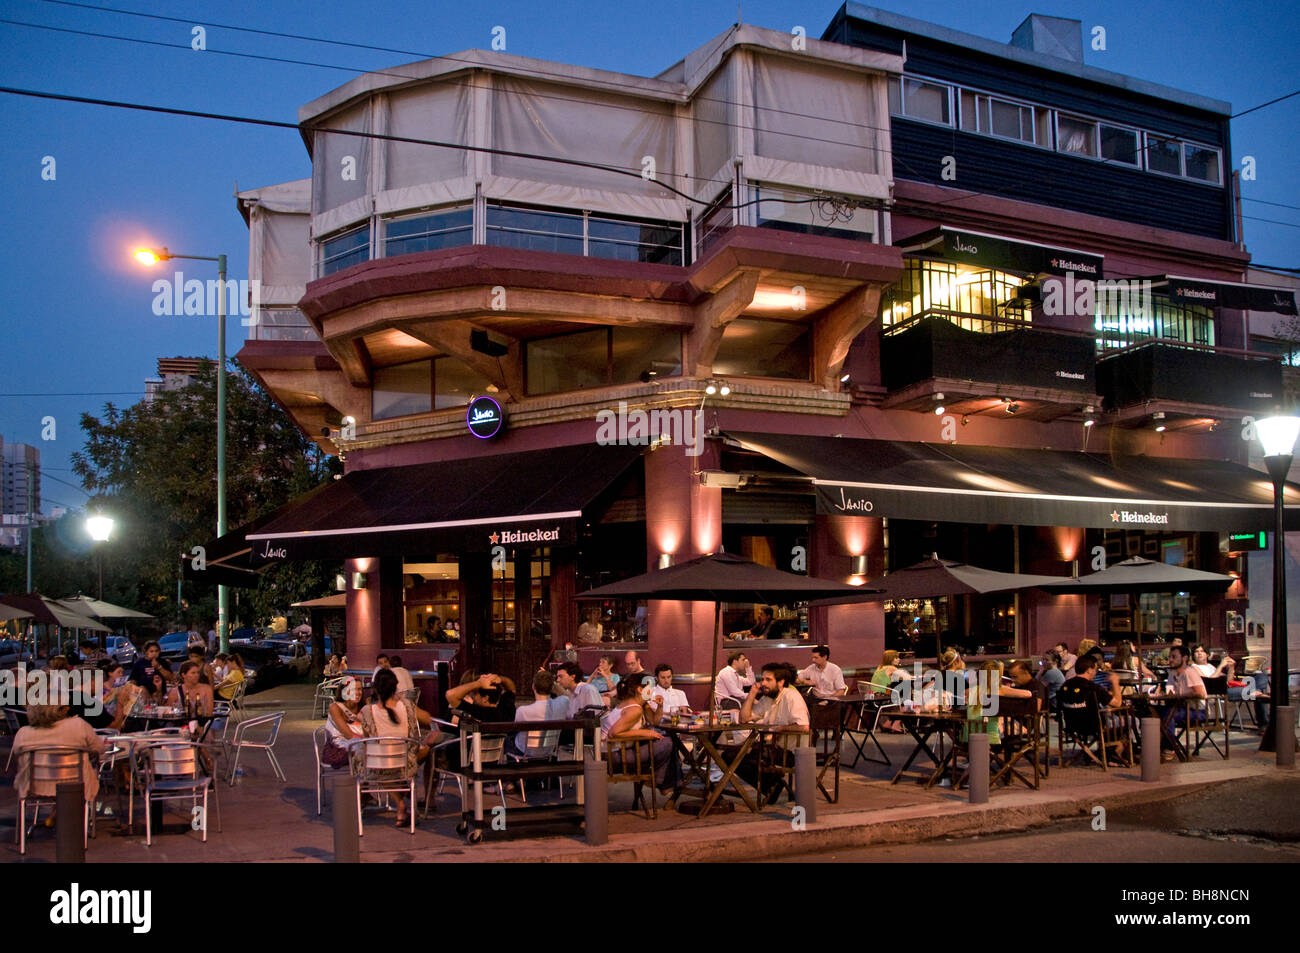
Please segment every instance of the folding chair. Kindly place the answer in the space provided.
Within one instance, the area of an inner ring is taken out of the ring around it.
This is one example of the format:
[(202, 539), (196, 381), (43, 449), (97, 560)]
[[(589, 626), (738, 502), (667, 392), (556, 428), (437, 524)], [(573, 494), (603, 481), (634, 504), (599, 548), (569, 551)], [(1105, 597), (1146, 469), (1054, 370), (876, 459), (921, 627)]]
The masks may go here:
[[(1037, 699), (999, 698), (999, 740), (990, 750), (999, 767), (990, 777), (990, 787), (1000, 781), (1009, 784), (1013, 778), (1033, 789), (1039, 789), (1042, 775), (1042, 761), (1046, 760), (1046, 740), (1041, 733), (1042, 722)], [(1033, 769), (1032, 781), (1019, 771), (1017, 765), (1028, 757)]]
[(362, 819), (362, 795), (367, 794), (408, 793), (409, 834), (414, 834), (417, 803), (415, 799), (416, 783), (416, 769), (408, 767), (412, 749), (418, 749), (418, 742), (413, 739), (380, 736), (355, 739), (348, 744), (352, 747), (363, 749), (354, 774), (357, 793), (357, 817), (360, 836), (365, 834)]
[[(641, 805), (647, 819), (657, 819), (655, 776), (652, 743), (646, 739), (624, 740), (607, 739), (605, 743), (605, 758), (608, 765), (609, 782), (614, 783), (633, 783), (633, 810)], [(650, 802), (646, 803), (644, 793), (648, 786)], [(617, 751), (618, 765), (614, 764)]]
[[(847, 767), (855, 767), (859, 759), (882, 764), (888, 767), (893, 766), (891, 761), (881, 745), (877, 735), (879, 723), (883, 713), (889, 710), (901, 710), (901, 690), (892, 687), (885, 692), (870, 683), (859, 682), (860, 692), (871, 697), (863, 699), (858, 712), (858, 726), (854, 728), (846, 728), (844, 732), (857, 749), (853, 760)], [(868, 742), (875, 745), (881, 757), (878, 759), (864, 753)], [(869, 686), (865, 692), (861, 688), (863, 684)], [(855, 735), (862, 735), (860, 742)]]
[[(235, 783), (240, 755), (245, 748), (265, 751), (276, 776), (283, 783), (286, 779), (273, 750), (285, 712), (284, 711), (244, 720), (239, 723), (229, 747), (233, 752), (229, 773), (228, 782), (232, 787)], [(266, 732), (264, 740), (250, 740), (250, 735), (259, 736), (262, 731)]]
[[(200, 821), (201, 841), (205, 843), (208, 829), (207, 814), (208, 793), (214, 779), (204, 774), (199, 754), (201, 747), (197, 742), (160, 741), (146, 745), (141, 752), (144, 757), (144, 789), (146, 824), (146, 846), (151, 846), (152, 832), (152, 803), (156, 801), (190, 800), (192, 822), (196, 819)], [(200, 809), (200, 797), (202, 801), (201, 810), (195, 817), (194, 812)]]
[[(55, 806), (57, 785), (61, 783), (73, 783), (83, 785), (82, 767), (88, 752), (81, 748), (65, 746), (39, 746), (19, 751), (20, 764), (22, 758), (30, 758), (30, 785), (26, 798), (19, 798), (16, 822), (16, 836), (20, 849), (20, 855), (25, 854), (27, 830), (25, 810), (30, 803), (35, 808), (31, 827), (35, 828), (41, 805)], [(93, 814), (85, 798), (83, 786), (83, 848), (87, 846), (90, 833), (93, 828)]]
[(782, 792), (786, 792), (788, 801), (794, 801), (795, 749), (810, 744), (809, 732), (793, 729), (762, 731), (758, 744), (758, 769), (756, 783), (759, 807), (764, 807), (776, 803)]
[[(1203, 678), (1207, 694), (1202, 712), (1204, 717), (1197, 719), (1189, 719), (1192, 737), (1196, 745), (1191, 752), (1193, 756), (1198, 755), (1207, 740), (1223, 759), (1228, 760), (1230, 751), (1227, 676)], [(1222, 732), (1223, 746), (1221, 749), (1213, 737), (1216, 732)]]

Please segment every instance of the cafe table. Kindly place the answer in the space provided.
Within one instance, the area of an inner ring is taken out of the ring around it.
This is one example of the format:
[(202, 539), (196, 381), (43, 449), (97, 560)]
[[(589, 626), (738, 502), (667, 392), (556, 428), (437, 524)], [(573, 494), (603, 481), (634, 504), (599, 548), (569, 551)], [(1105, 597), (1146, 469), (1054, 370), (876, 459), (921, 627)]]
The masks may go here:
[[(889, 717), (900, 722), (916, 742), (913, 750), (891, 782), (895, 784), (906, 775), (916, 774), (918, 781), (923, 782), (927, 789), (933, 786), (955, 762), (956, 750), (956, 734), (967, 721), (966, 710), (943, 709), (928, 711), (912, 708), (892, 710)], [(935, 765), (933, 772), (927, 775), (923, 767), (916, 772), (909, 771), (912, 764), (923, 752)], [(937, 736), (938, 754), (931, 748), (930, 739)], [(944, 753), (944, 738), (949, 739), (948, 751)]]
[[(842, 741), (846, 734), (858, 752), (850, 766), (856, 765), (860, 756), (870, 761), (878, 761), (862, 751), (869, 739), (880, 746), (872, 731), (861, 727), (850, 729), (849, 724), (854, 714), (860, 715), (864, 704), (873, 701), (877, 696), (856, 693), (822, 698), (810, 692), (805, 695), (820, 761), (816, 785), (830, 803), (838, 803), (840, 769), (842, 757)], [(825, 777), (833, 767), (833, 793), (825, 785)], [(824, 742), (817, 736), (824, 731), (831, 736), (829, 742)], [(854, 731), (864, 734), (861, 742), (852, 735)]]
[[(1180, 762), (1187, 763), (1191, 756), (1187, 746), (1178, 737), (1178, 727), (1172, 723), (1178, 711), (1187, 712), (1190, 720), (1190, 712), (1196, 710), (1190, 708), (1189, 703), (1192, 699), (1153, 695), (1145, 696), (1153, 708), (1158, 710), (1162, 728), (1162, 735)], [(1191, 725), (1186, 721), (1182, 727), (1184, 731), (1190, 731)]]
[[(679, 788), (673, 793), (670, 803), (675, 803), (687, 792), (689, 781), (699, 781), (705, 792), (699, 795), (703, 800), (698, 814), (701, 818), (712, 811), (727, 787), (731, 787), (753, 814), (761, 811), (757, 801), (741, 784), (736, 772), (756, 741), (759, 731), (771, 731), (771, 727), (754, 724), (734, 724), (730, 723), (704, 724), (685, 722), (674, 724), (668, 721), (657, 727), (672, 740), (674, 750), (682, 758), (683, 774)], [(719, 747), (721, 736), (732, 732), (743, 733), (737, 746), (731, 750), (731, 758)], [(714, 785), (708, 779), (710, 764), (715, 764), (724, 776)], [(693, 742), (688, 747), (686, 740)]]

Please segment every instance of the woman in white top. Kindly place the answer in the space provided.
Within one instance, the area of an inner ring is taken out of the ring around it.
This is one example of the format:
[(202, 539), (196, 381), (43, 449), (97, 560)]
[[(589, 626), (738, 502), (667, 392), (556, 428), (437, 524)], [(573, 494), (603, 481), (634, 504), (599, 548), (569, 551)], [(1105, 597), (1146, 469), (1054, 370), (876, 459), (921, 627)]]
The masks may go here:
[[(422, 726), (432, 726), (432, 716), (417, 707), (407, 698), (397, 696), (397, 676), (389, 669), (380, 669), (373, 681), (374, 702), (362, 709), (361, 717), (365, 735), (369, 737), (386, 737), (407, 738), (421, 743)], [(428, 756), (431, 743), (437, 740), (436, 734), (418, 745), (408, 745), (406, 770), (396, 769), (391, 773), (394, 779), (406, 779)], [(407, 826), (409, 820), (404, 799), (398, 794), (391, 794), (397, 806), (398, 816), (395, 825), (400, 828)]]
[(321, 755), (322, 762), (334, 768), (342, 768), (348, 766), (348, 752), (346, 743), (365, 734), (361, 717), (362, 689), (360, 679), (350, 676), (341, 687), (339, 700), (330, 704), (325, 726), (328, 739)]
[[(680, 785), (680, 766), (670, 740), (656, 730), (646, 727), (647, 712), (651, 723), (658, 723), (662, 716), (662, 699), (656, 699), (652, 702), (644, 701), (638, 680), (630, 678), (621, 681), (616, 688), (617, 702), (601, 719), (602, 736), (605, 740), (614, 742), (643, 740), (649, 751), (637, 744), (642, 760), (648, 753), (653, 760), (656, 787), (666, 795)], [(623, 745), (614, 744), (609, 747), (609, 757), (612, 762), (620, 762), (613, 767), (621, 767)]]

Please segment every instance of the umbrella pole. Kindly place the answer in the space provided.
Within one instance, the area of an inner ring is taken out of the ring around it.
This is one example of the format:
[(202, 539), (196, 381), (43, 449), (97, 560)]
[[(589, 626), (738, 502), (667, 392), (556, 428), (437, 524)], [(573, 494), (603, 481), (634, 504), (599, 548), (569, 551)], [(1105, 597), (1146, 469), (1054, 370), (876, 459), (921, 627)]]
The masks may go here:
[(721, 618), (721, 601), (715, 603), (715, 627), (712, 646), (712, 668), (713, 676), (711, 684), (709, 710), (711, 725), (716, 717), (716, 682), (718, 670), (718, 652), (720, 640)]

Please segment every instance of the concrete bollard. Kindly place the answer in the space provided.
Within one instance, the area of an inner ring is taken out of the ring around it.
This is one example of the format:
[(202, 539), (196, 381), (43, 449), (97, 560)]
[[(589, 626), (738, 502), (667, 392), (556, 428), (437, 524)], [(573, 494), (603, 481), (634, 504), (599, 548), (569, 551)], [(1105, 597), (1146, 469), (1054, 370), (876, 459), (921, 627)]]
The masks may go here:
[[(343, 863), (358, 863), (360, 859), (360, 835), (358, 815), (358, 790), (354, 779), (348, 774), (342, 774), (334, 779), (332, 803), (334, 842), (334, 862)], [(415, 811), (415, 805), (411, 804), (410, 809)]]
[(1276, 763), (1278, 767), (1294, 767), (1296, 758), (1296, 708), (1292, 706), (1279, 706), (1276, 711), (1275, 722), (1275, 739)]
[(969, 803), (981, 804), (989, 802), (990, 764), (989, 738), (987, 732), (971, 732), (968, 743), (969, 771)]
[(604, 760), (586, 760), (583, 775), (585, 800), (584, 807), (586, 841), (588, 845), (599, 846), (608, 842), (608, 781), (607, 766)]
[(817, 778), (816, 749), (810, 746), (801, 746), (794, 749), (795, 759), (795, 797), (797, 806), (802, 809), (804, 822), (810, 823), (817, 820), (816, 782)]
[(61, 864), (66, 863), (85, 863), (85, 845), (82, 824), (83, 812), (87, 809), (83, 784), (79, 782), (63, 782), (56, 785), (56, 812), (58, 820), (56, 827), (56, 861)]
[(1155, 782), (1160, 780), (1161, 751), (1162, 737), (1162, 723), (1158, 717), (1141, 718), (1141, 781), (1146, 782)]

